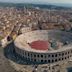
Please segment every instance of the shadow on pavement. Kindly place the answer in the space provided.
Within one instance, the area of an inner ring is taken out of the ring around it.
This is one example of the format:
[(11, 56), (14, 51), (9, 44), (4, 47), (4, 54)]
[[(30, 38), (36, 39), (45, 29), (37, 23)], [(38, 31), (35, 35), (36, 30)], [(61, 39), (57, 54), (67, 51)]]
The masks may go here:
[(14, 43), (12, 42), (11, 44), (7, 45), (4, 49), (4, 56), (9, 59), (19, 64), (30, 65), (32, 64), (33, 66), (34, 63), (27, 60), (23, 58), (17, 54), (16, 53), (14, 47)]

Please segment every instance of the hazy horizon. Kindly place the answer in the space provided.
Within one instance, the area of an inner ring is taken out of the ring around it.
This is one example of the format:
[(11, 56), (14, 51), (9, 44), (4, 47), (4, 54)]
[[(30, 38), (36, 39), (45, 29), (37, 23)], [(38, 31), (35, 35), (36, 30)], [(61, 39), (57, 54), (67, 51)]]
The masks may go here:
[(48, 6), (48, 4), (60, 6), (71, 7), (72, 7), (72, 0), (10, 0), (12, 1), (8, 0), (3, 0), (5, 1), (0, 0), (0, 2), (9, 3), (24, 3), (37, 4), (47, 4)]
[(43, 4), (47, 3), (45, 4), (52, 3), (50, 4), (55, 3), (61, 3), (68, 4), (72, 4), (72, 0), (0, 0), (0, 2), (5, 2), (18, 3), (45, 3)]

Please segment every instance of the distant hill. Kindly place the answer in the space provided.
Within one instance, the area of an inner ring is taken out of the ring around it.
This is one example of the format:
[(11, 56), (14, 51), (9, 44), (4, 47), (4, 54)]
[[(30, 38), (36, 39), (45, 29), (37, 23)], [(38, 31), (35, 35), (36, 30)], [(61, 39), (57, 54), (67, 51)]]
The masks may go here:
[(54, 9), (60, 10), (61, 9), (69, 9), (69, 7), (59, 6), (57, 4), (53, 5), (47, 4), (49, 5), (45, 4), (33, 4), (21, 3), (6, 3), (0, 2), (0, 6), (5, 7), (12, 7), (23, 8), (24, 6), (28, 8), (37, 7), (41, 8)]
[(60, 6), (64, 7), (68, 7), (71, 8), (72, 6), (72, 4), (64, 3), (53, 3), (52, 5)]

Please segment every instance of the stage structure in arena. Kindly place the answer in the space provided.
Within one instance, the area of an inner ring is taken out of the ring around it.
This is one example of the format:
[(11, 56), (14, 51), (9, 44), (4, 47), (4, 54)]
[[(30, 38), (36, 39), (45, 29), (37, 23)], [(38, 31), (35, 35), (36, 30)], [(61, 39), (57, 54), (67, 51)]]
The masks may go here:
[(65, 66), (68, 61), (69, 61), (72, 56), (72, 35), (71, 33), (57, 30), (34, 30), (36, 31), (32, 31), (25, 33), (24, 33), (17, 37), (14, 43), (15, 45), (15, 49), (16, 53), (22, 57), (23, 58), (27, 60), (27, 61), (32, 63), (33, 64), (41, 64), (39, 65), (43, 64), (47, 64), (48, 66), (48, 71), (51, 72), (59, 72), (57, 71), (61, 72), (64, 71), (62, 72), (66, 72), (65, 70)]

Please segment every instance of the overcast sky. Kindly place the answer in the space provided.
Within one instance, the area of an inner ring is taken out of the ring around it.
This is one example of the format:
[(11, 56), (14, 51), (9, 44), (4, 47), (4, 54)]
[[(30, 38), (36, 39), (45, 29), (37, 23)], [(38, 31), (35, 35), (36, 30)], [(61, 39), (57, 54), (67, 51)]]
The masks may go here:
[(29, 2), (27, 3), (70, 3), (71, 5), (72, 1), (72, 0), (0, 0), (0, 2), (12, 2), (17, 3), (15, 2), (22, 3), (24, 2), (25, 3)]

